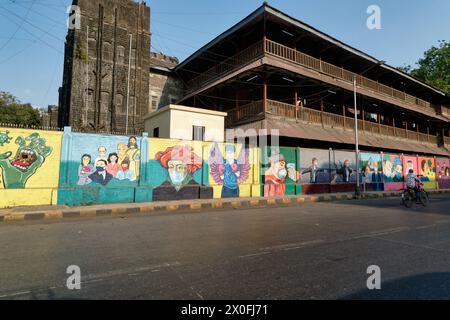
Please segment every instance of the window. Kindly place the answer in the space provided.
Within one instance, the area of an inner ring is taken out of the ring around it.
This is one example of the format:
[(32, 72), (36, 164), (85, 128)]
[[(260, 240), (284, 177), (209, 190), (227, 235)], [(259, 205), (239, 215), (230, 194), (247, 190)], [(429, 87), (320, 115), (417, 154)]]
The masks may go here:
[(193, 140), (198, 141), (204, 141), (205, 135), (205, 127), (201, 126), (193, 126)]
[(152, 96), (151, 99), (151, 106), (152, 110), (156, 110), (158, 106), (158, 96)]
[(136, 49), (132, 49), (131, 55), (132, 53), (131, 60), (131, 68), (135, 68), (136, 66), (135, 67), (136, 61)]
[(116, 100), (115, 105), (117, 114), (118, 113), (124, 113), (124, 103), (123, 95), (121, 94), (117, 94), (116, 96)]
[(108, 42), (104, 42), (103, 45), (103, 59), (107, 61), (111, 61), (113, 57), (113, 52), (112, 45)]
[(159, 136), (159, 127), (157, 127), (153, 129), (153, 137), (154, 137), (158, 138)]
[(125, 47), (119, 45), (117, 48), (117, 63), (122, 64), (124, 64), (125, 60)]

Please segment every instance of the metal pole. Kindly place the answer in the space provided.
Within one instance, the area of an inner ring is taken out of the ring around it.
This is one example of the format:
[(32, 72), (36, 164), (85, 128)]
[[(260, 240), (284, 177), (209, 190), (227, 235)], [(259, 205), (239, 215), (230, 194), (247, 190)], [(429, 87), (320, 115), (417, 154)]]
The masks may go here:
[(360, 197), (361, 192), (360, 189), (359, 165), (359, 145), (358, 130), (358, 126), (357, 105), (357, 100), (356, 81), (356, 77), (354, 74), (353, 78), (354, 100), (354, 108), (355, 130), (355, 147), (356, 169), (356, 184), (355, 195), (357, 198)]
[(126, 135), (128, 134), (128, 130), (129, 112), (129, 102), (130, 84), (131, 68), (131, 64), (132, 44), (132, 34), (130, 34), (129, 56), (128, 70), (127, 87), (127, 91), (126, 110), (126, 126), (125, 131)]
[(86, 45), (87, 43), (86, 55), (87, 59), (86, 64), (86, 83), (85, 102), (85, 109), (86, 107), (85, 114), (85, 126), (88, 127), (88, 120), (89, 100), (89, 96), (88, 98), (89, 92), (89, 26), (87, 26)]

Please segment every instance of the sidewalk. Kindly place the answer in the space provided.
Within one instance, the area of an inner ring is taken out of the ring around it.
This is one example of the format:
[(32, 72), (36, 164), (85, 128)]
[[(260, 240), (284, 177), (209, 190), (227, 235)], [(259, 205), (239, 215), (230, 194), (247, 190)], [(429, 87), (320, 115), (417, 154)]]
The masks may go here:
[[(197, 212), (202, 210), (219, 209), (242, 209), (254, 207), (279, 206), (294, 206), (302, 203), (350, 200), (354, 200), (354, 193), (337, 193), (333, 194), (323, 194), (311, 195), (289, 196), (278, 198), (248, 198), (187, 200), (160, 202), (105, 204), (99, 205), (71, 207), (67, 206), (45, 206), (19, 207), (8, 209), (0, 209), (0, 222), (8, 222), (30, 220), (44, 220), (87, 217), (93, 217), (135, 214), (149, 215), (154, 214), (164, 214), (178, 212)], [(399, 197), (401, 192), (399, 191), (388, 191), (384, 192), (367, 192), (362, 194), (362, 199), (376, 198)], [(450, 193), (450, 189), (443, 190), (429, 190), (429, 194), (437, 194)]]

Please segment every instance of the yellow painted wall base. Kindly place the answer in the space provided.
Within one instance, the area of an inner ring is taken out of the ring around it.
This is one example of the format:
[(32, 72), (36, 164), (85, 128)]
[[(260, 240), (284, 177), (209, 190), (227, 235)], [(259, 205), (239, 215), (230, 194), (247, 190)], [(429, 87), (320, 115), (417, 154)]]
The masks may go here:
[(0, 189), (0, 208), (7, 208), (19, 206), (48, 205), (57, 205), (57, 189)]
[(424, 182), (424, 189), (429, 190), (437, 189), (437, 185), (436, 181), (431, 181), (429, 182)]

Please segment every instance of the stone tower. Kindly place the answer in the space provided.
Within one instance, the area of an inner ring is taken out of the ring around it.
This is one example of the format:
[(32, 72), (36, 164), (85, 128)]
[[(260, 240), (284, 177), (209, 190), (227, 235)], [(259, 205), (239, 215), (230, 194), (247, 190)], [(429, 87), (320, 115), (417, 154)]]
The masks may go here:
[(96, 131), (138, 133), (143, 129), (142, 117), (149, 112), (149, 73), (150, 47), (151, 36), (150, 31), (150, 8), (144, 3), (137, 3), (131, 0), (74, 0), (73, 5), (79, 7), (79, 23), (76, 29), (69, 29), (66, 39), (63, 83), (60, 92), (60, 99), (59, 126), (71, 126), (82, 131)]

